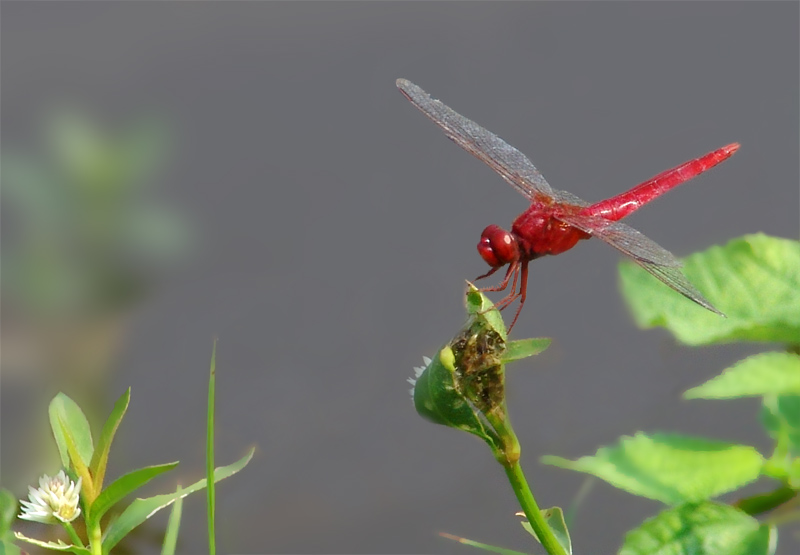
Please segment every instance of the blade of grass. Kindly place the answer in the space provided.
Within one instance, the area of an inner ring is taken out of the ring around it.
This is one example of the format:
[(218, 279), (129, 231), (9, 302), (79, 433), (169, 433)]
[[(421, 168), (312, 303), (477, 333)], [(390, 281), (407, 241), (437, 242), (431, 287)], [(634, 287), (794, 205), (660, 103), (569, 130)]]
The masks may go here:
[[(159, 511), (177, 500), (203, 488), (207, 487), (207, 479), (203, 478), (197, 482), (183, 489), (178, 493), (172, 493), (159, 495), (145, 499), (137, 498), (106, 528), (102, 546), (104, 553), (110, 553), (115, 546), (132, 530)], [(214, 481), (222, 480), (240, 471), (252, 458), (256, 448), (251, 448), (244, 457), (232, 464), (216, 469)]]
[[(179, 497), (174, 503), (171, 511), (165, 536), (162, 548), (161, 555), (173, 555), (175, 554), (182, 512), (183, 497)], [(181, 487), (179, 484), (175, 493), (181, 493)]]
[(526, 555), (525, 553), (499, 547), (471, 540), (458, 536), (443, 532), (440, 532), (439, 535), (445, 538), (459, 542), (459, 543), (501, 555)]
[(209, 555), (215, 555), (216, 551), (215, 544), (215, 489), (213, 477), (214, 469), (215, 393), (216, 361), (216, 352), (217, 340), (216, 337), (213, 344), (210, 367), (207, 418), (207, 446), (206, 450), (207, 470), (207, 502)]

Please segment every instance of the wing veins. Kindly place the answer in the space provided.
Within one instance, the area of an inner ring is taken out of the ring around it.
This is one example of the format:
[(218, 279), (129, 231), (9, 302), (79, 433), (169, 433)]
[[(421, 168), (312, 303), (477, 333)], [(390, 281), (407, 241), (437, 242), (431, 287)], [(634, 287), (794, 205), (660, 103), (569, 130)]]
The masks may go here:
[(671, 253), (635, 229), (620, 222), (614, 222), (598, 216), (589, 216), (579, 213), (560, 216), (556, 218), (600, 239), (630, 257), (636, 264), (674, 290), (703, 307), (713, 312), (725, 316), (722, 312), (715, 308), (689, 281), (681, 271), (682, 263)]
[(444, 132), (446, 136), (468, 152), (491, 167), (508, 183), (529, 199), (533, 199), (540, 195), (553, 196), (553, 190), (539, 171), (526, 156), (493, 133), (454, 111), (439, 100), (434, 99), (418, 86), (406, 80), (399, 79), (396, 84), (400, 90), (409, 100)]

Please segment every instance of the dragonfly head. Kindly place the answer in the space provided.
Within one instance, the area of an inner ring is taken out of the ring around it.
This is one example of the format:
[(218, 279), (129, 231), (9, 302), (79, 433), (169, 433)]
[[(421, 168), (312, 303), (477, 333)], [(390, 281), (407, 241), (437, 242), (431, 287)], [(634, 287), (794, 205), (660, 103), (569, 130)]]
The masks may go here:
[(515, 236), (509, 232), (496, 225), (490, 225), (483, 230), (477, 247), (479, 254), (488, 265), (494, 268), (500, 267), (516, 261), (520, 259), (519, 247)]

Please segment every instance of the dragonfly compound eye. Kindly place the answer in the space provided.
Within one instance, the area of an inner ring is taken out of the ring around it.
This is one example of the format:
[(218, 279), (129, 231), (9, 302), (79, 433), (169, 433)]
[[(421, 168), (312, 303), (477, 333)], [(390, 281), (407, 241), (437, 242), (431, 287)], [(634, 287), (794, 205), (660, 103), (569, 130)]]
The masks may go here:
[(490, 225), (484, 229), (477, 247), (479, 254), (487, 264), (494, 268), (503, 266), (519, 259), (519, 248), (516, 239), (512, 234), (496, 225)]

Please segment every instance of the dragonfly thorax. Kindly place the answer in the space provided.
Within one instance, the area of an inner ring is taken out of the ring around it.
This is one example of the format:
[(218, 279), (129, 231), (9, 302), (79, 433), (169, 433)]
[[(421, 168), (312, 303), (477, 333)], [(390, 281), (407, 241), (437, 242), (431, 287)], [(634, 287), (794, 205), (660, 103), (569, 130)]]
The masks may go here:
[(480, 255), (487, 264), (494, 268), (500, 267), (518, 260), (520, 256), (518, 243), (516, 237), (511, 233), (494, 224), (486, 227), (481, 234), (481, 238), (477, 246), (478, 251)]
[(512, 225), (512, 232), (517, 238), (520, 254), (523, 259), (531, 260), (546, 255), (554, 255), (562, 253), (572, 248), (580, 239), (588, 239), (590, 235), (556, 218), (550, 211), (544, 210), (533, 204), (528, 210), (516, 218)]

